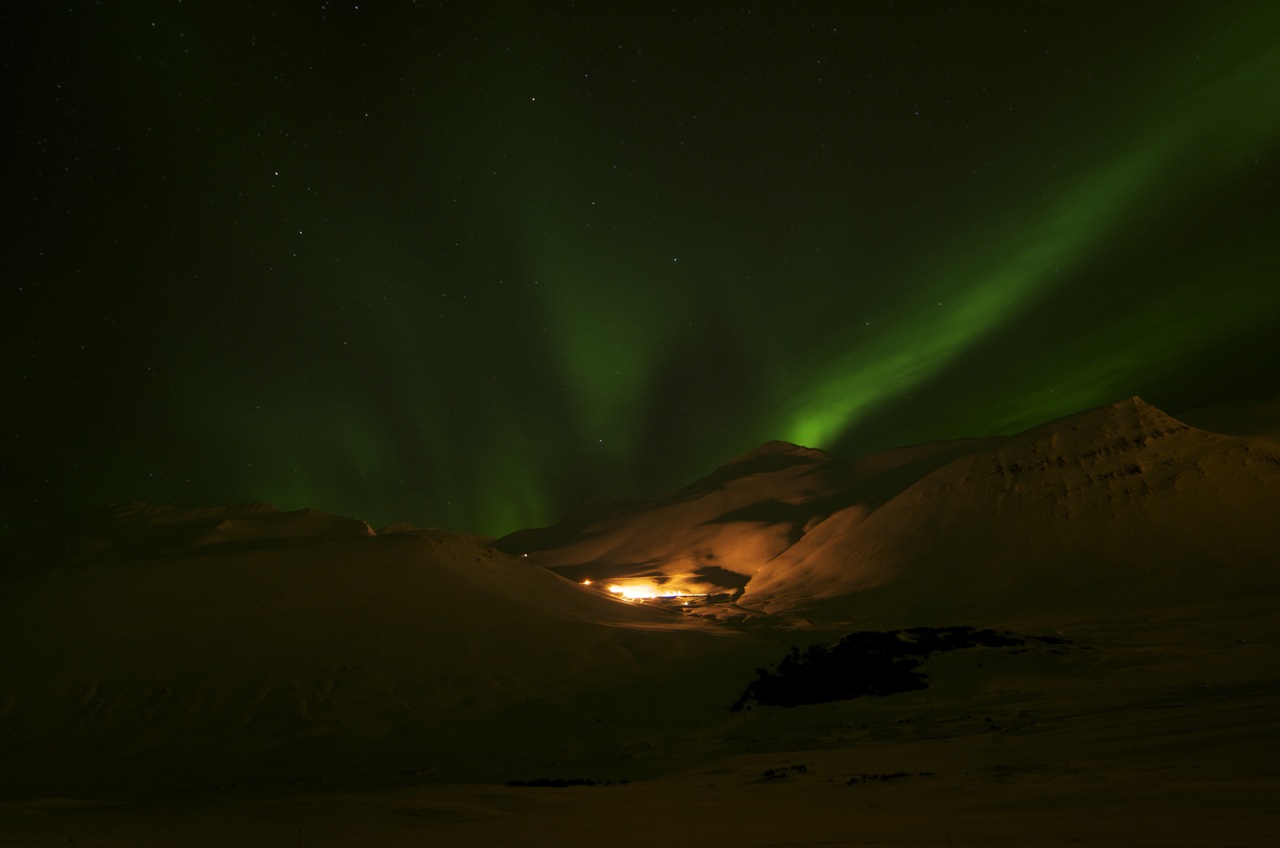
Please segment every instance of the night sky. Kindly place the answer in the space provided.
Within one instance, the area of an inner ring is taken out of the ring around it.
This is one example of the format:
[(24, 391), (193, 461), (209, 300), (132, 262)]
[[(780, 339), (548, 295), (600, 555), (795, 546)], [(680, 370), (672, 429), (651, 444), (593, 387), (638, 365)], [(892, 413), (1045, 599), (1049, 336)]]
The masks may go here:
[(660, 494), (773, 437), (850, 455), (931, 439), (1009, 432), (1135, 393), (1168, 411), (1280, 393), (1280, 4), (1268, 2), (578, 2), (62, 2), (4, 3), (3, 238), (0, 483), (5, 534), (109, 502), (143, 500), (193, 506), (251, 501), (494, 535), (551, 521), (591, 498)]

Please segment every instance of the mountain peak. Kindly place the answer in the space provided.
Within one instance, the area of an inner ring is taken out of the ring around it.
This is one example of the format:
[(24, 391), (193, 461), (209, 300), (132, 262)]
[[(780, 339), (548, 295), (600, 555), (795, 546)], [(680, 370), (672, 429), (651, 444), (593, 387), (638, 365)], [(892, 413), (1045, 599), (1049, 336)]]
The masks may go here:
[(806, 447), (782, 440), (770, 440), (753, 449), (742, 454), (726, 462), (723, 467), (728, 467), (765, 457), (784, 456), (805, 459), (815, 461), (830, 460), (831, 456), (823, 450)]
[(1084, 440), (1090, 442), (1124, 439), (1146, 441), (1193, 428), (1135, 395), (1121, 400), (1069, 415), (1031, 428), (1010, 438), (1016, 443), (1049, 438), (1056, 442)]

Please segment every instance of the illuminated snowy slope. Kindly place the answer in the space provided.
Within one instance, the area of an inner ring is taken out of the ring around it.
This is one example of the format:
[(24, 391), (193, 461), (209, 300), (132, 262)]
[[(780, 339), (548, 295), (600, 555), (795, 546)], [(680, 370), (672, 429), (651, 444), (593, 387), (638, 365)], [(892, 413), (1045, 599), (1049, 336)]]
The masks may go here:
[(977, 439), (939, 442), (891, 450), (858, 459), (837, 459), (823, 452), (782, 442), (771, 442), (734, 459), (687, 487), (654, 501), (628, 503), (601, 514), (588, 512), (551, 527), (518, 532), (496, 542), (498, 547), (573, 578), (638, 583), (653, 581), (694, 591), (737, 593), (756, 573), (830, 515), (850, 508), (873, 509), (895, 495), (898, 491), (944, 463), (992, 440)]
[(1225, 436), (1192, 428), (1135, 397), (1048, 423), (1011, 437), (930, 444), (846, 461), (785, 443), (770, 443), (673, 495), (569, 527), (513, 534), (499, 544), (529, 554), (530, 560), (570, 575), (740, 587), (739, 607), (757, 611), (803, 613), (906, 625), (973, 614), (1001, 620), (1052, 611), (1068, 614), (1227, 598), (1280, 585), (1274, 565), (1280, 557), (1280, 447), (1263, 437)]
[(1001, 619), (1048, 612), (1076, 615), (1229, 599), (1280, 586), (1280, 448), (1266, 440), (1223, 436), (1191, 428), (1134, 397), (1038, 427), (956, 460), (916, 482), (876, 510), (851, 509), (833, 515), (759, 572), (741, 602), (770, 609), (807, 607), (822, 599), (835, 599), (827, 606), (879, 620), (981, 614)]

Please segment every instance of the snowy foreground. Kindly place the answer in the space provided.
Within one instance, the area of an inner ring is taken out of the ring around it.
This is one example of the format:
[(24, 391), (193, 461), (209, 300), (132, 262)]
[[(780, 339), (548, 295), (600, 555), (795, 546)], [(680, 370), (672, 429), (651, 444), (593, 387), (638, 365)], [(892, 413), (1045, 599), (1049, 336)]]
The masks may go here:
[[(0, 571), (0, 844), (101, 846), (1210, 845), (1274, 845), (1280, 799), (1280, 429), (1275, 404), (1179, 421), (1133, 397), (1016, 435), (923, 445), (847, 460), (781, 442), (768, 444), (653, 502), (598, 505), (558, 524), (493, 541), (432, 530), (373, 531), (360, 520), (255, 505), (191, 510), (137, 504), (107, 511), (52, 538), (26, 541)], [(801, 705), (780, 707), (763, 694), (780, 692)]]

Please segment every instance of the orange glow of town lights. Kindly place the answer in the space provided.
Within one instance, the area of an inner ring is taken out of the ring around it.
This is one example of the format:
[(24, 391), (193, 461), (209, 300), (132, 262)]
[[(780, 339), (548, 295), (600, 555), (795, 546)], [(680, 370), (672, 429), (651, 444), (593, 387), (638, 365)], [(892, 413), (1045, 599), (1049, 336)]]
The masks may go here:
[(610, 593), (630, 601), (641, 601), (653, 599), (669, 600), (690, 597), (690, 593), (666, 588), (656, 584), (612, 584), (607, 588)]

